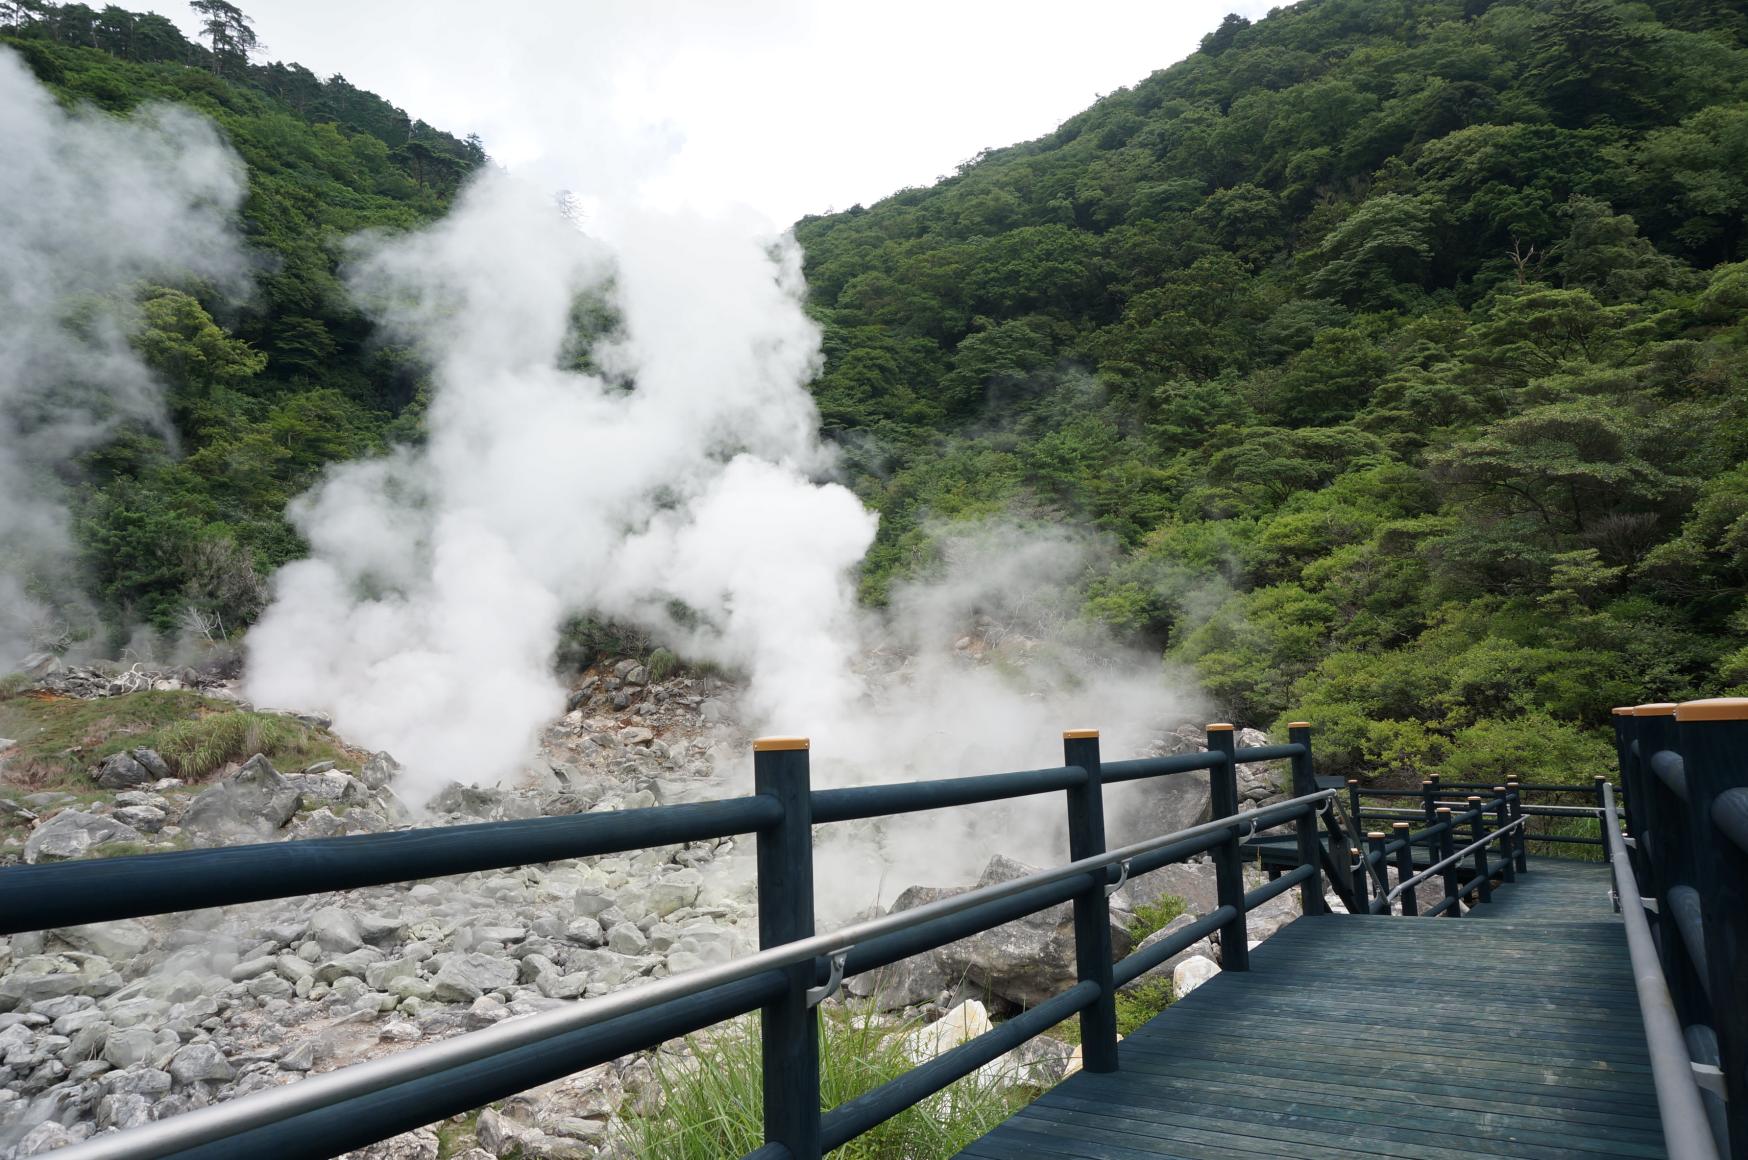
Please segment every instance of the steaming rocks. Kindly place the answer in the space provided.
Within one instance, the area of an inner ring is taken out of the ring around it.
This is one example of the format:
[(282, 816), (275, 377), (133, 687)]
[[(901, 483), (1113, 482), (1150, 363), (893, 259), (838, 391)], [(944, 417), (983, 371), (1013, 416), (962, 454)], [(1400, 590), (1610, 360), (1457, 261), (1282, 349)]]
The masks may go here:
[[(711, 841), (619, 856), (487, 872), (316, 898), (0, 939), (0, 1158), (151, 1120), (558, 1005), (730, 959), (755, 945), (749, 842)], [(708, 775), (713, 756), (744, 757), (744, 738), (732, 735), (730, 690), (720, 681), (690, 678), (634, 683), (629, 669), (580, 688), (567, 715), (547, 729), (542, 757), (516, 785), (449, 786), (431, 800), (426, 825), (589, 813), (724, 796)], [(383, 754), (284, 772), (258, 758), (204, 788), (162, 778), (130, 783), (95, 804), (63, 794), (30, 795), (14, 804), (35, 817), (33, 858), (90, 856), (123, 847), (276, 840), (378, 830), (410, 824), (395, 759)], [(1071, 908), (1067, 906), (849, 981), (845, 989), (896, 1015), (882, 1025), (917, 1029), (917, 1054), (948, 1049), (988, 1020), (1050, 995), (1073, 979)], [(648, 1060), (629, 1057), (505, 1103), (480, 1117), (472, 1160), (502, 1155), (615, 1156), (611, 1122), (626, 1106), (652, 1108), (657, 1097)], [(1168, 892), (1186, 897), (1196, 913), (1213, 907), (1212, 867), (1190, 864), (1133, 881), (1115, 897), (1114, 943), (1126, 950), (1128, 909)], [(1067, 1046), (1042, 1039), (986, 1068), (999, 1081), (1048, 1085), (1069, 1065)], [(435, 1156), (436, 1136), (426, 1130), (354, 1152), (359, 1159)], [(962, 883), (907, 890), (897, 907), (914, 906), (963, 887)], [(1008, 880), (1029, 868), (996, 858), (981, 881)], [(1205, 941), (1160, 969), (1167, 977), (1184, 960), (1218, 955)], [(1258, 916), (1252, 937), (1265, 936), (1275, 917)]]
[[(0, 1158), (135, 1124), (553, 1006), (732, 958), (753, 948), (750, 848), (712, 841), (617, 857), (517, 868), (355, 892), (0, 939)], [(127, 786), (94, 803), (56, 792), (20, 798), (14, 816), (36, 824), (22, 854), (33, 860), (98, 855), (111, 850), (259, 841), (386, 829), (412, 821), (396, 795), (400, 766), (381, 752), (347, 770), (325, 764), (284, 772), (258, 757), (204, 788), (128, 772)], [(638, 685), (631, 708), (613, 717), (607, 699), (583, 698), (584, 713), (551, 729), (545, 761), (515, 786), (452, 786), (436, 797), (427, 825), (615, 810), (722, 795), (707, 781), (709, 740), (698, 707), (721, 683), (681, 678)], [(493, 1145), (544, 1156), (597, 1156), (621, 1101), (647, 1099), (649, 1064), (630, 1058), (554, 1089), (547, 1103), (507, 1103)], [(435, 1156), (435, 1135), (415, 1133), (354, 1153), (361, 1157)]]

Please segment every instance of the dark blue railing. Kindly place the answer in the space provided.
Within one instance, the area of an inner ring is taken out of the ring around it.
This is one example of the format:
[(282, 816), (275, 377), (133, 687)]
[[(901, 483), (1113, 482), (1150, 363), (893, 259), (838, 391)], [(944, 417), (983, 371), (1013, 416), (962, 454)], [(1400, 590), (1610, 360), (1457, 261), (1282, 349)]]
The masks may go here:
[(1643, 705), (1615, 710), (1617, 747), (1626, 791), (1625, 810), (1630, 846), (1624, 851), (1633, 882), (1618, 900), (1623, 908), (1639, 906), (1647, 911), (1652, 939), (1686, 1048), (1680, 1063), (1697, 1077), (1720, 1153), (1734, 1160), (1748, 1160), (1748, 699), (1731, 698)]
[[(0, 872), (0, 933), (34, 930), (599, 855), (751, 833), (757, 841), (759, 953), (548, 1011), (78, 1144), (59, 1153), (69, 1160), (308, 1158), (336, 1155), (744, 1014), (760, 1011), (766, 1144), (751, 1156), (814, 1160), (1069, 1017), (1078, 1014), (1087, 1071), (1117, 1070), (1115, 991), (1206, 936), (1219, 937), (1223, 970), (1248, 969), (1247, 912), (1297, 886), (1305, 914), (1325, 913), (1318, 832), (1335, 791), (1315, 788), (1309, 725), (1291, 725), (1288, 744), (1237, 750), (1231, 725), (1210, 725), (1205, 752), (1103, 764), (1096, 731), (1065, 733), (1063, 766), (1018, 772), (842, 789), (812, 789), (806, 740), (770, 737), (754, 744), (754, 795), (717, 802), (11, 868)], [(1074, 906), (1077, 982), (1064, 992), (866, 1094), (828, 1111), (820, 1108), (817, 1007), (843, 980), (1065, 902)], [(814, 930), (812, 829), (817, 825), (1058, 792), (1066, 797), (1070, 863), (820, 935)], [(1107, 895), (1122, 881), (1207, 852), (1215, 864), (1218, 903), (1212, 913), (1113, 964)], [(1211, 822), (1115, 850), (1106, 848), (1103, 785), (1196, 771), (1210, 771)], [(1289, 823), (1295, 826), (1297, 865), (1272, 881), (1245, 892), (1240, 845), (1244, 830)], [(1291, 760), (1292, 798), (1239, 816), (1237, 764), (1283, 758)]]

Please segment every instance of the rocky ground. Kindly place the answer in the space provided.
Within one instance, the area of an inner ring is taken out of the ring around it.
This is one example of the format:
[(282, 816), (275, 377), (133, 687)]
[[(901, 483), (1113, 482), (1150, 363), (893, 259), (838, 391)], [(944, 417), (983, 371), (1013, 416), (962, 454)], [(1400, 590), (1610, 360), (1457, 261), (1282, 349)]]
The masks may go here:
[[(756, 943), (750, 851), (725, 840), (327, 895), (0, 938), (0, 1157), (36, 1155), (100, 1132), (146, 1122), (468, 1030), (744, 954)], [(733, 720), (733, 687), (717, 679), (681, 675), (657, 681), (634, 659), (593, 669), (573, 692), (568, 713), (547, 731), (540, 760), (513, 786), (450, 786), (415, 814), (397, 794), (398, 769), (390, 755), (283, 771), (259, 755), (204, 785), (182, 785), (148, 748), (114, 755), (90, 772), (103, 794), (0, 793), (0, 805), (31, 825), (24, 845), (0, 849), (0, 861), (29, 863), (201, 845), (332, 836), (407, 827), (616, 810), (723, 796), (712, 778), (713, 759), (746, 751)], [(988, 1017), (1034, 1004), (1073, 980), (1072, 923), (1067, 905), (849, 982), (844, 1000), (871, 1005), (907, 1028), (928, 1022), (914, 1052), (924, 1058), (987, 1026)], [(612, 1122), (628, 1107), (647, 1110), (658, 1096), (649, 1058), (635, 1055), (566, 1079), (443, 1129), (443, 1156), (591, 1157), (620, 1154)], [(235, 697), (225, 685), (193, 673), (50, 668), (36, 676), (44, 689), (81, 698), (193, 685), (214, 696)], [(1114, 897), (1113, 938), (1120, 954), (1130, 950), (1130, 911), (1166, 892), (1186, 898), (1192, 915), (1213, 907), (1213, 869), (1204, 862), (1171, 867), (1128, 885)], [(1071, 1047), (1040, 1039), (994, 1069), (1014, 1081), (1045, 1087), (1075, 1065)], [(441, 1139), (433, 1127), (358, 1152), (357, 1157), (437, 1160)], [(1144, 824), (1169, 830), (1200, 820), (1206, 791), (1156, 801)], [(1212, 972), (1214, 951), (1203, 943), (1159, 969), (1184, 991)], [(1240, 788), (1248, 807), (1281, 794), (1279, 769), (1246, 768)], [(1297, 911), (1291, 895), (1252, 917), (1252, 938), (1262, 938)], [(895, 902), (903, 909), (971, 884), (918, 884)], [(1024, 875), (1031, 868), (997, 857), (983, 874), (984, 883)], [(1200, 734), (1160, 739), (1157, 752), (1200, 747)]]

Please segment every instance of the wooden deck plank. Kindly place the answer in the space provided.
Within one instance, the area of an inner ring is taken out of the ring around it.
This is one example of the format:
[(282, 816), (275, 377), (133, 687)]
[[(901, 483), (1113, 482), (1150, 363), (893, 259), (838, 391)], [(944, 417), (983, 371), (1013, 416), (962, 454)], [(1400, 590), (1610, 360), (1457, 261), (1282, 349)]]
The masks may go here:
[(1495, 900), (1457, 921), (1356, 916), (1301, 917), (1253, 950), (1249, 973), (1221, 974), (1135, 1032), (1120, 1048), (1121, 1070), (1109, 1075), (1076, 1074), (960, 1154), (980, 1160), (1063, 1157), (1078, 1160), (1211, 1160), (1262, 1156), (1331, 1160), (1347, 1156), (1408, 1156), (1447, 1160), (1473, 1156), (1543, 1160), (1655, 1160), (1665, 1152), (1623, 934), (1608, 902), (1605, 865), (1535, 858), (1517, 882), (1496, 887)]

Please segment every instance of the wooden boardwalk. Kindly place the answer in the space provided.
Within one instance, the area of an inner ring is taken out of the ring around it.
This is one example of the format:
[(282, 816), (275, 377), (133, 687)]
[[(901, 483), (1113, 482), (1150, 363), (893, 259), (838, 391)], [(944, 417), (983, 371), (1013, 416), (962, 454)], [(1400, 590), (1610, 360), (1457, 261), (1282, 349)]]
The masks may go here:
[(1530, 871), (1497, 891), (1483, 921), (1340, 915), (1297, 919), (1254, 950), (1249, 973), (1221, 974), (1166, 1010), (1120, 1045), (1121, 1071), (1103, 1075), (1077, 1073), (959, 1155), (984, 1160), (1061, 1157), (1082, 1160), (1389, 1156), (1448, 1160), (1476, 1156), (1526, 1158), (1662, 1157), (1665, 1153), (1624, 936), (1609, 902), (1605, 865), (1532, 859)]

